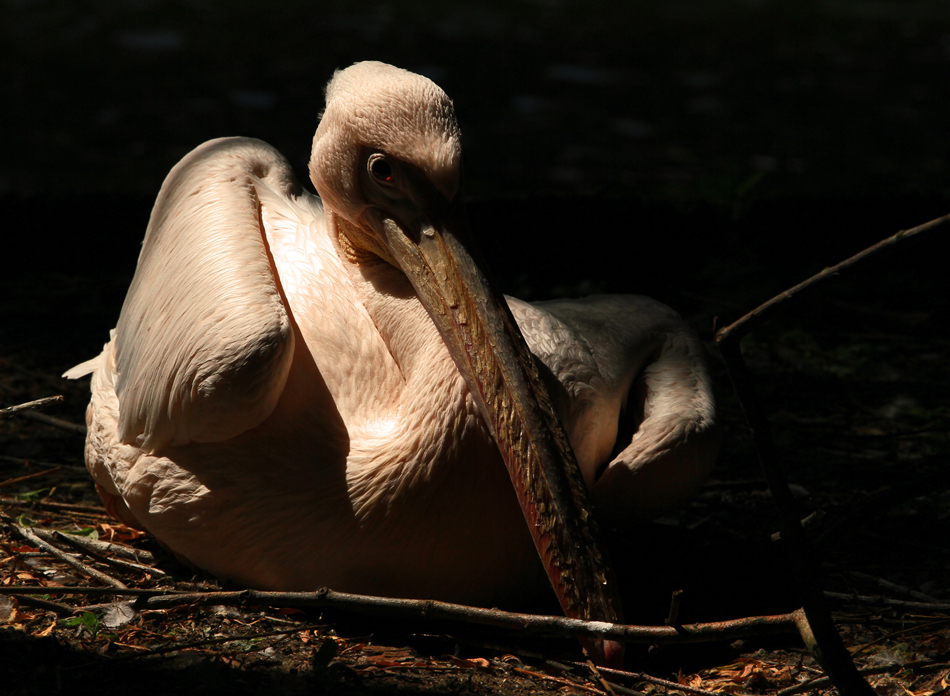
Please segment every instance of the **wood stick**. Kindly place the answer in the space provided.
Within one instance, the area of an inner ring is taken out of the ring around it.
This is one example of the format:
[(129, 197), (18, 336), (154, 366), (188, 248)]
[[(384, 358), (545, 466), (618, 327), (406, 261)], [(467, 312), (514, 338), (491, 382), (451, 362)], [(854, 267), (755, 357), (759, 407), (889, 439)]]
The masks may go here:
[(928, 232), (950, 220), (950, 213), (908, 230), (902, 230), (893, 235), (833, 266), (825, 269), (795, 286), (777, 295), (729, 325), (719, 330), (716, 335), (716, 341), (720, 342), (732, 335), (743, 336), (772, 316), (782, 305), (794, 299), (799, 299), (808, 292), (814, 291), (823, 282), (834, 277), (853, 266), (892, 247), (897, 243)]
[[(76, 544), (90, 550), (100, 553), (108, 553), (118, 556), (135, 564), (149, 564), (155, 561), (153, 554), (146, 550), (141, 550), (128, 546), (77, 535), (70, 535), (70, 539)], [(57, 532), (34, 527), (32, 531), (45, 540), (52, 542), (56, 536)], [(144, 565), (141, 567), (146, 568), (151, 566)]]
[(59, 615), (72, 615), (76, 611), (71, 607), (37, 597), (33, 596), (13, 594), (13, 595), (21, 605), (28, 606), (54, 612)]
[[(657, 677), (644, 673), (636, 673), (602, 667), (598, 667), (597, 670), (604, 675), (615, 678), (621, 678), (631, 682), (636, 682), (641, 681), (658, 685), (670, 690), (680, 691), (698, 696), (712, 696), (717, 692), (712, 692), (702, 689), (681, 684)], [(573, 662), (568, 663), (580, 667), (587, 667), (587, 663)]]
[(45, 501), (24, 501), (11, 498), (0, 498), (0, 505), (5, 505), (25, 507), (34, 506), (49, 509), (84, 513), (97, 516), (108, 516), (107, 510), (101, 506), (49, 502)]
[(75, 535), (70, 535), (55, 531), (52, 535), (56, 540), (69, 545), (80, 552), (84, 553), (101, 562), (112, 566), (120, 570), (129, 570), (148, 573), (161, 577), (167, 576), (165, 572), (157, 568), (150, 566), (111, 558), (81, 542), (82, 537)]
[(61, 429), (85, 435), (87, 431), (86, 425), (82, 425), (44, 414), (31, 411), (26, 411), (20, 415)]
[(62, 395), (55, 395), (57, 396), (46, 397), (32, 401), (0, 409), (0, 418), (4, 418), (22, 412), (44, 407), (50, 404), (62, 402), (64, 399)]
[(277, 607), (311, 607), (339, 609), (371, 614), (457, 621), (487, 625), (504, 629), (570, 637), (593, 636), (618, 639), (644, 644), (679, 644), (715, 641), (796, 632), (796, 613), (767, 616), (754, 616), (729, 621), (671, 626), (639, 626), (501, 611), (437, 601), (388, 598), (337, 592), (324, 588), (314, 592), (224, 591), (186, 592), (155, 589), (84, 587), (56, 587), (0, 586), (0, 594), (31, 594), (122, 595), (143, 597), (142, 608), (158, 609), (184, 605), (238, 606), (247, 604)]
[(787, 547), (797, 585), (803, 599), (802, 612), (796, 615), (800, 632), (809, 650), (844, 696), (870, 696), (874, 693), (867, 681), (859, 674), (838, 633), (828, 610), (811, 560), (813, 554), (798, 522), (797, 505), (788, 487), (785, 473), (779, 469), (769, 424), (754, 388), (751, 376), (741, 354), (739, 340), (793, 299), (800, 299), (808, 292), (812, 292), (824, 281), (893, 246), (899, 242), (932, 230), (950, 220), (949, 214), (914, 228), (895, 234), (830, 268), (826, 269), (762, 304), (735, 322), (716, 332), (716, 339), (736, 393), (751, 429), (756, 452), (779, 513), (782, 539)]
[(930, 611), (950, 611), (950, 603), (929, 601), (927, 602), (895, 599), (881, 596), (858, 595), (856, 594), (825, 591), (824, 595), (829, 598), (846, 600), (859, 601), (866, 604), (884, 604), (899, 608)]
[(926, 594), (876, 576), (857, 571), (847, 571), (853, 577), (874, 582), (882, 588), (896, 591), (914, 598), (919, 601), (930, 604), (942, 604), (941, 600), (935, 598)]
[(36, 478), (43, 477), (61, 470), (61, 467), (57, 467), (22, 476), (0, 481), (0, 487), (11, 485)]
[(21, 536), (40, 548), (87, 575), (116, 589), (128, 590), (127, 586), (120, 581), (79, 561), (75, 558), (42, 539), (27, 528), (16, 525), (11, 525)]

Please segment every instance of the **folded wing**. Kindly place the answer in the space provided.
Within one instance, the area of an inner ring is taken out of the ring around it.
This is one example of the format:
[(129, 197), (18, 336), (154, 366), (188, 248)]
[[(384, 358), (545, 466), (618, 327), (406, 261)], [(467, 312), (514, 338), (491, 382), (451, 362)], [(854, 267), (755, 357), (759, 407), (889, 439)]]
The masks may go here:
[(560, 384), (558, 408), (597, 506), (615, 523), (654, 518), (691, 496), (710, 472), (719, 447), (714, 404), (705, 348), (699, 338), (672, 309), (648, 297), (611, 295), (528, 304), (509, 297), (509, 303), (530, 346)]
[(114, 370), (112, 375), (119, 414), (116, 438), (150, 453), (169, 445), (227, 440), (259, 424), (272, 412), (283, 389), (293, 356), (294, 333), (263, 230), (262, 199), (295, 199), (301, 192), (284, 157), (262, 141), (231, 137), (207, 142), (188, 154), (168, 175), (154, 206), (133, 282), (127, 295), (113, 339), (101, 356), (66, 373), (73, 378), (101, 367)]

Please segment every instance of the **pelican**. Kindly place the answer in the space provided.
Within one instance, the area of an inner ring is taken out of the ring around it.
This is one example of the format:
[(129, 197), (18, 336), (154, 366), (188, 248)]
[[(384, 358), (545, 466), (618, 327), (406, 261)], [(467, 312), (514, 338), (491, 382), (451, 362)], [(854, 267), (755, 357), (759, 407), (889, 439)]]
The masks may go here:
[[(466, 224), (460, 193), (460, 136), (451, 100), (433, 81), (382, 63), (362, 62), (334, 74), (326, 89), (326, 106), (313, 141), (310, 176), (319, 198), (300, 188), (286, 160), (264, 141), (228, 137), (201, 144), (169, 172), (154, 206), (134, 277), (115, 328), (101, 354), (65, 373), (70, 378), (92, 374), (85, 459), (103, 502), (115, 518), (149, 532), (179, 557), (217, 576), (259, 589), (311, 590), (324, 586), (357, 593), (441, 599), (488, 606), (518, 604), (550, 581), (567, 615), (604, 620), (620, 619), (617, 592), (593, 517), (613, 526), (655, 516), (692, 494), (710, 471), (717, 447), (712, 394), (702, 343), (672, 310), (645, 297), (611, 296), (531, 304), (498, 294)], [(595, 658), (615, 660), (619, 646), (592, 641)]]

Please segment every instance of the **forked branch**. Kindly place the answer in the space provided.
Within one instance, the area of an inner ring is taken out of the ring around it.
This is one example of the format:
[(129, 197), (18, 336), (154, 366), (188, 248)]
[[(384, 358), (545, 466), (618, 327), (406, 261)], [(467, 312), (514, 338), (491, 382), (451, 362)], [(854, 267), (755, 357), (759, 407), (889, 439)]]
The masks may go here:
[(840, 263), (824, 270), (792, 288), (777, 295), (730, 325), (717, 332), (716, 338), (736, 393), (753, 433), (756, 452), (780, 516), (781, 537), (790, 557), (803, 602), (802, 609), (796, 613), (799, 630), (808, 648), (841, 693), (847, 696), (871, 696), (874, 692), (868, 683), (859, 673), (841, 640), (825, 603), (822, 591), (814, 568), (814, 556), (802, 530), (794, 499), (788, 487), (786, 477), (778, 465), (768, 420), (756, 394), (752, 378), (742, 357), (740, 346), (741, 338), (776, 313), (791, 300), (798, 299), (815, 290), (824, 281), (837, 276), (905, 240), (931, 231), (950, 220), (950, 214), (889, 237)]

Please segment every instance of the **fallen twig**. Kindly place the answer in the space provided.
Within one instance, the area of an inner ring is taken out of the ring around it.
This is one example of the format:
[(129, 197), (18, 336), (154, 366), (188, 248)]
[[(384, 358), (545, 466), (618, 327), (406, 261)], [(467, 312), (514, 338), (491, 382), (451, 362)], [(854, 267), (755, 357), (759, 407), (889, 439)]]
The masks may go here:
[(779, 469), (767, 417), (759, 403), (751, 376), (741, 354), (739, 339), (775, 313), (779, 307), (793, 299), (799, 299), (827, 280), (903, 240), (933, 229), (950, 220), (950, 214), (914, 228), (897, 233), (777, 295), (718, 332), (716, 338), (736, 393), (752, 431), (755, 449), (779, 513), (782, 539), (786, 545), (803, 603), (801, 612), (796, 614), (801, 634), (809, 650), (829, 676), (840, 692), (846, 696), (871, 696), (873, 691), (867, 681), (861, 677), (843, 644), (824, 602), (824, 597), (811, 562), (813, 555), (798, 520), (797, 506), (788, 486), (785, 473)]
[(796, 619), (793, 614), (752, 617), (721, 622), (672, 626), (638, 626), (500, 611), (431, 600), (397, 599), (345, 593), (322, 589), (315, 592), (268, 592), (249, 590), (230, 592), (208, 592), (150, 597), (146, 602), (148, 608), (163, 608), (185, 604), (261, 604), (273, 606), (293, 606), (328, 607), (378, 614), (410, 616), (427, 619), (454, 620), (493, 626), (497, 628), (575, 637), (597, 636), (644, 644), (659, 644), (703, 642), (777, 633), (793, 632)]
[(501, 660), (493, 659), (490, 664), (507, 672), (518, 674), (537, 680), (550, 682), (556, 684), (560, 684), (562, 688), (567, 687), (574, 691), (581, 691), (594, 694), (605, 694), (603, 689), (586, 685), (561, 677), (519, 667)]
[(743, 336), (772, 316), (782, 304), (794, 299), (800, 299), (808, 292), (813, 291), (824, 281), (837, 276), (843, 271), (875, 255), (892, 247), (897, 243), (930, 231), (950, 220), (950, 213), (908, 230), (903, 230), (873, 245), (837, 264), (824, 270), (767, 301), (731, 324), (719, 330), (716, 339), (719, 343), (732, 334)]
[(110, 558), (104, 554), (79, 540), (91, 541), (79, 536), (66, 534), (57, 531), (49, 535), (56, 540), (67, 544), (79, 551), (86, 554), (99, 561), (121, 570), (129, 570), (137, 572), (143, 572), (163, 577), (167, 574), (159, 569), (152, 566)]
[(950, 611), (950, 603), (944, 603), (931, 601), (925, 602), (896, 599), (880, 596), (859, 595), (855, 594), (824, 591), (825, 596), (836, 599), (859, 601), (866, 604), (878, 604), (882, 603), (890, 606), (918, 610), (941, 611)]
[(719, 332), (720, 348), (736, 393), (752, 431), (756, 453), (779, 513), (781, 538), (786, 548), (799, 592), (802, 598), (802, 608), (796, 613), (799, 631), (808, 649), (844, 696), (873, 696), (874, 692), (864, 678), (858, 673), (853, 661), (843, 644), (825, 604), (821, 588), (812, 569), (813, 557), (803, 531), (797, 505), (787, 483), (785, 472), (779, 469), (768, 421), (759, 402), (750, 375), (739, 348), (739, 333), (725, 334)]
[[(934, 669), (941, 669), (948, 666), (947, 662), (939, 664), (928, 660), (919, 660), (911, 662), (862, 668), (858, 670), (861, 675), (873, 675), (908, 669), (914, 669), (920, 671), (934, 671)], [(827, 677), (819, 677), (787, 688), (778, 692), (777, 696), (790, 696), (808, 691), (826, 688), (834, 683)]]
[(13, 595), (21, 605), (29, 606), (54, 612), (59, 615), (72, 615), (76, 611), (71, 607), (34, 596), (15, 594)]
[(85, 564), (42, 539), (29, 529), (18, 525), (12, 525), (18, 534), (40, 548), (92, 578), (118, 589), (127, 590), (127, 586), (120, 581)]
[(33, 506), (48, 509), (84, 513), (97, 516), (108, 516), (107, 510), (100, 505), (86, 505), (63, 503), (58, 503), (43, 501), (26, 501), (13, 498), (0, 498), (0, 505), (5, 505), (27, 507)]
[(82, 425), (44, 414), (31, 411), (27, 411), (21, 414), (22, 416), (65, 430), (85, 435), (87, 431), (86, 425)]
[[(69, 537), (73, 543), (87, 549), (101, 554), (108, 553), (118, 556), (135, 564), (140, 563), (146, 564), (155, 562), (153, 554), (148, 551), (78, 535), (70, 535)], [(52, 542), (58, 533), (49, 530), (33, 527), (32, 531), (45, 540)], [(146, 569), (152, 566), (141, 566)]]
[(612, 685), (607, 682), (599, 671), (597, 667), (589, 658), (586, 662), (587, 667), (596, 680), (610, 696), (616, 696), (616, 693), (612, 687)]
[(892, 582), (885, 579), (857, 571), (848, 571), (848, 574), (856, 578), (867, 580), (874, 582), (879, 586), (885, 589), (889, 589), (913, 597), (919, 601), (932, 605), (941, 604), (941, 601), (924, 593), (912, 589)]
[(0, 481), (0, 487), (16, 484), (25, 481), (46, 476), (53, 473), (60, 471), (61, 467), (56, 467), (49, 469), (22, 476)]
[(109, 594), (146, 597), (141, 602), (148, 609), (159, 609), (185, 605), (263, 605), (275, 607), (308, 607), (333, 608), (382, 615), (414, 616), (420, 618), (459, 621), (528, 632), (573, 637), (596, 636), (643, 644), (678, 644), (715, 641), (794, 632), (797, 620), (795, 613), (770, 616), (757, 616), (720, 622), (666, 626), (639, 626), (500, 611), (430, 600), (397, 599), (345, 593), (324, 589), (313, 592), (273, 592), (252, 590), (191, 592), (121, 588), (79, 587), (0, 587), (0, 594), (39, 592), (45, 593), (90, 595)]
[(4, 418), (15, 414), (20, 413), (34, 409), (44, 407), (50, 404), (62, 402), (64, 397), (61, 395), (47, 397), (0, 409), (0, 418)]
[[(630, 672), (603, 667), (596, 668), (601, 674), (616, 678), (621, 678), (631, 682), (645, 682), (662, 686), (668, 689), (680, 691), (698, 696), (713, 696), (714, 692), (674, 682), (644, 673), (636, 672)], [(572, 661), (568, 663), (580, 667), (587, 667), (587, 663), (574, 662)]]
[(194, 641), (174, 644), (159, 648), (137, 648), (139, 651), (131, 655), (115, 657), (113, 661), (119, 661), (124, 659), (135, 658), (146, 655), (162, 655), (179, 651), (232, 642), (256, 640), (263, 638), (290, 634), (310, 630), (318, 630), (326, 627), (322, 624), (302, 625), (286, 628), (240, 636), (230, 636), (210, 638)]

